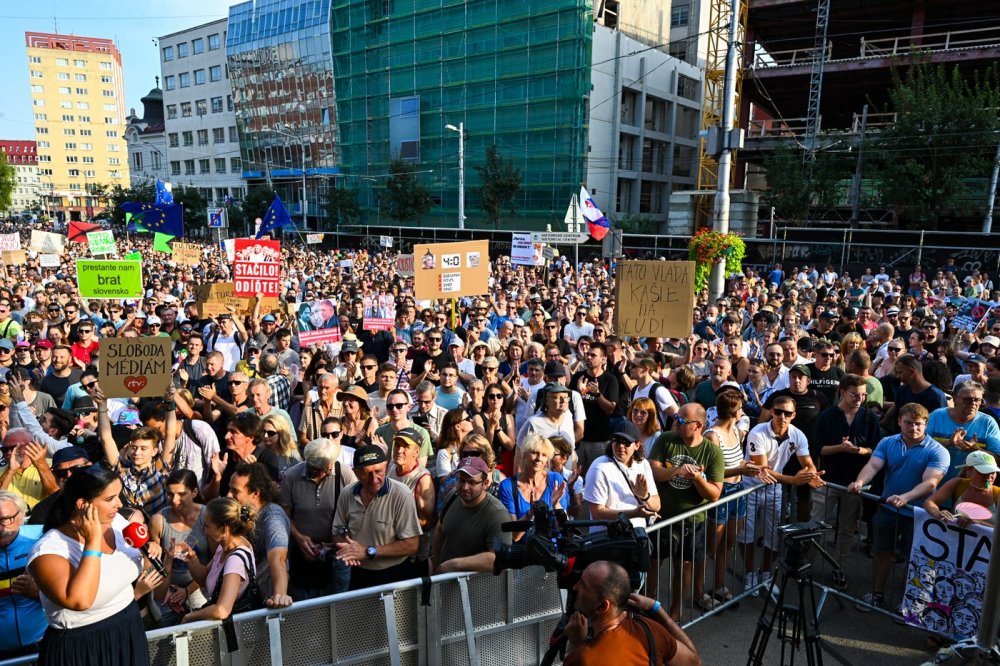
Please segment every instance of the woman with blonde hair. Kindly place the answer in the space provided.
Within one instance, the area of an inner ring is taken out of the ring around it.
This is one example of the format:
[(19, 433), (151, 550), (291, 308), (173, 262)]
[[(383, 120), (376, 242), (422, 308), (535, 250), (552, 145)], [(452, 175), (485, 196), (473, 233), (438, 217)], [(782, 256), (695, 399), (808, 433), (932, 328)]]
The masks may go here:
[(847, 358), (855, 351), (859, 349), (864, 349), (864, 338), (858, 333), (853, 331), (843, 336), (840, 346), (840, 355), (836, 362), (842, 370), (845, 367)]
[(528, 434), (518, 448), (515, 463), (516, 473), (501, 482), (498, 492), (498, 497), (507, 508), (513, 519), (517, 520), (531, 514), (532, 505), (541, 500), (551, 509), (559, 508), (568, 509), (568, 495), (562, 475), (549, 469), (549, 462), (554, 454), (554, 447), (549, 440), (534, 433)]
[(655, 402), (647, 397), (634, 399), (627, 409), (627, 417), (639, 430), (641, 436), (640, 440), (646, 457), (648, 456), (654, 442), (661, 433)]
[(282, 415), (273, 412), (262, 419), (261, 432), (265, 446), (277, 456), (280, 463), (279, 471), (282, 478), (286, 469), (301, 461), (302, 459), (297, 447), (296, 438), (289, 427), (287, 419)]

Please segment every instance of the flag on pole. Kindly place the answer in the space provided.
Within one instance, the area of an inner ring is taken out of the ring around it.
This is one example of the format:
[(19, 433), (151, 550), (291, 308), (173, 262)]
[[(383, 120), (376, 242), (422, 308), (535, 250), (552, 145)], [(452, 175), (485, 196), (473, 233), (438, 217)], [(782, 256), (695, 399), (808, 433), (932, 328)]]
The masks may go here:
[(291, 217), (277, 193), (275, 198), (263, 219), (260, 229), (255, 237), (259, 239), (266, 234), (274, 229), (279, 228), (291, 223)]
[(609, 221), (597, 206), (587, 191), (585, 187), (581, 186), (580, 201), (583, 216), (587, 221), (590, 235), (597, 240), (601, 240), (606, 236), (610, 229)]
[(157, 179), (156, 184), (156, 192), (155, 203), (159, 205), (171, 204), (175, 203), (172, 196), (172, 189), (170, 184)]
[(183, 237), (183, 206), (179, 204), (161, 204), (141, 202), (123, 202), (121, 208), (126, 213), (131, 213), (134, 218), (142, 217), (141, 225), (147, 229), (176, 237)]
[(68, 239), (70, 242), (87, 243), (87, 234), (94, 231), (103, 231), (102, 225), (78, 221), (71, 221), (69, 227)]

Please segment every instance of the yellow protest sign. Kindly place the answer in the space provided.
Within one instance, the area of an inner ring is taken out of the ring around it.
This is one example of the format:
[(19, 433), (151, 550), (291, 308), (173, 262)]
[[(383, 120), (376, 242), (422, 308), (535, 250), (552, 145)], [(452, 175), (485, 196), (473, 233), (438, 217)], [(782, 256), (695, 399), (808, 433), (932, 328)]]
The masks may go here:
[(488, 240), (414, 245), (413, 260), (415, 297), (420, 300), (429, 299), (454, 298), (465, 296), (482, 295), (488, 293), (488, 281), (490, 273)]
[[(200, 317), (215, 317), (224, 313), (233, 313), (239, 315), (251, 315), (257, 300), (253, 297), (235, 297), (235, 288), (232, 282), (199, 285), (194, 288)], [(275, 297), (263, 297), (260, 312), (264, 314), (280, 310), (280, 300)], [(229, 310), (232, 306), (236, 311)]]
[(690, 261), (622, 261), (617, 264), (616, 286), (615, 331), (619, 336), (687, 338), (693, 331), (692, 317), (694, 302), (694, 279), (695, 263)]

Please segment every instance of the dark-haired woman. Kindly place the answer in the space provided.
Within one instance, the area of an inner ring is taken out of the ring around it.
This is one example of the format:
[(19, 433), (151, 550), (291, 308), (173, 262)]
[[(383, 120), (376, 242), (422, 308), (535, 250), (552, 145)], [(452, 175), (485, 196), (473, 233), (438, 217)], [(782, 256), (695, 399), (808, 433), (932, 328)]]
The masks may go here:
[(122, 485), (118, 475), (95, 464), (72, 475), (66, 482), (60, 499), (50, 513), (45, 526), (46, 532), (33, 548), (28, 563), (29, 571), (39, 588), (41, 600), (49, 625), (40, 645), (38, 664), (66, 666), (143, 666), (149, 663), (148, 646), (136, 600), (164, 580), (150, 567), (144, 569), (142, 552), (126, 544), (122, 535), (126, 522), (119, 514)]
[[(206, 507), (198, 501), (200, 497), (197, 478), (191, 470), (180, 469), (172, 471), (166, 480), (167, 496), (170, 505), (152, 517), (150, 528), (150, 540), (160, 544), (165, 553), (171, 551), (177, 543), (184, 542), (193, 548), (199, 561), (203, 564), (208, 560), (209, 548), (203, 525), (204, 515)], [(185, 608), (199, 608), (207, 602), (202, 590), (193, 580), (186, 563), (167, 558), (166, 565), (169, 575), (169, 588), (164, 598), (158, 600), (161, 626), (169, 626), (179, 622)]]

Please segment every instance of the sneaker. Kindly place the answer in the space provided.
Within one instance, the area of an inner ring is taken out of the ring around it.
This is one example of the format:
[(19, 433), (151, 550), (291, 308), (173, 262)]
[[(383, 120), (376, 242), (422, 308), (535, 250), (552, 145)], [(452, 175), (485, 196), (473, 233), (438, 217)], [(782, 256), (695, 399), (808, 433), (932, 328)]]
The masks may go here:
[(704, 611), (711, 611), (718, 607), (721, 603), (708, 593), (705, 593), (698, 602), (698, 606)]
[(744, 591), (754, 590), (750, 595), (755, 597), (759, 596), (759, 591), (753, 589), (757, 587), (760, 581), (760, 576), (756, 571), (746, 572), (744, 579)]
[(882, 608), (884, 604), (884, 596), (882, 593), (870, 592), (865, 594), (862, 601), (865, 602), (856, 604), (855, 608), (861, 612), (870, 612), (873, 610), (870, 606), (878, 608)]
[(839, 590), (846, 590), (848, 586), (845, 574), (841, 571), (834, 571), (832, 574), (832, 581), (833, 587)]

